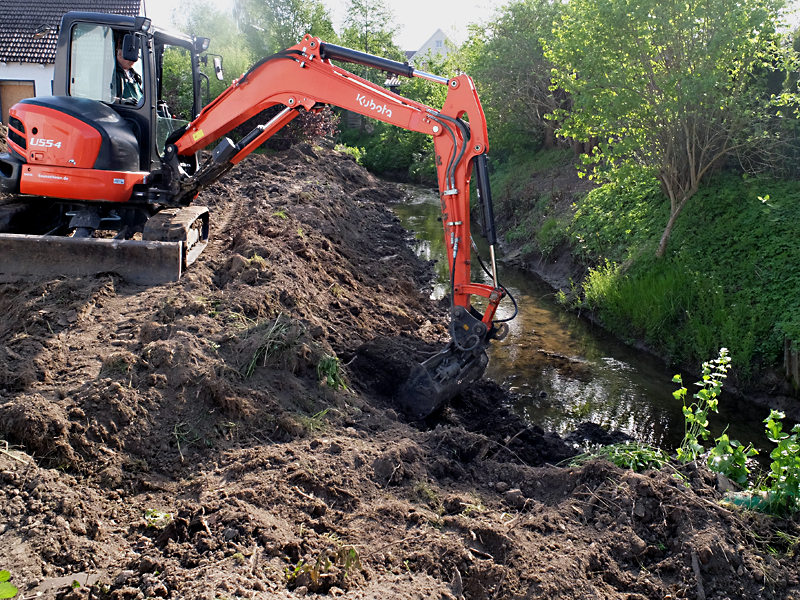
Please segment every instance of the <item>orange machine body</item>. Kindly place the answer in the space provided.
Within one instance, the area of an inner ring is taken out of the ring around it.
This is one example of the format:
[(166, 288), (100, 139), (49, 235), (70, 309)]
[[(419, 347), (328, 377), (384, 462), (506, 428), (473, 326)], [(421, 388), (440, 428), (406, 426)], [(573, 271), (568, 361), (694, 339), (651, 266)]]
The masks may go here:
[[(10, 111), (8, 143), (12, 151), (25, 159), (19, 182), (19, 190), (22, 194), (87, 201), (121, 203), (128, 202), (132, 197), (135, 185), (146, 183), (148, 173), (139, 170), (138, 148), (135, 141), (122, 138), (112, 123), (80, 113), (84, 103), (78, 100), (49, 97), (45, 99), (30, 99), (16, 104)], [(91, 108), (98, 110), (94, 102)]]

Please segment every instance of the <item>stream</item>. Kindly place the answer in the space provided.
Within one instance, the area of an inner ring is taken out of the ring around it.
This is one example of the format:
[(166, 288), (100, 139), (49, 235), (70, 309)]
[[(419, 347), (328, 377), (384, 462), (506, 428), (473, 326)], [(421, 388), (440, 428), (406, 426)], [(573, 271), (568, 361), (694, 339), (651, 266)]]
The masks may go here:
[[(509, 323), (510, 331), (505, 340), (493, 343), (488, 350), (490, 360), (485, 376), (519, 395), (513, 409), (528, 422), (561, 434), (574, 430), (580, 423), (591, 421), (609, 430), (621, 430), (637, 440), (672, 451), (679, 445), (684, 435), (682, 403), (671, 394), (679, 387), (671, 381), (677, 370), (668, 368), (661, 360), (624, 344), (587, 320), (564, 310), (556, 303), (554, 290), (534, 273), (506, 265), (498, 261), (498, 280), (518, 302), (519, 314)], [(440, 298), (449, 293), (449, 280), (437, 191), (423, 186), (405, 185), (409, 196), (392, 208), (406, 229), (415, 233), (414, 251), (424, 260), (434, 260), (437, 277), (431, 297)], [(720, 413), (709, 417), (712, 434), (717, 438), (728, 424), (728, 436), (745, 444), (750, 442), (761, 451), (759, 458), (768, 460), (770, 444), (765, 435), (762, 422), (769, 410), (723, 393), (719, 405)], [(505, 298), (497, 312), (498, 320), (513, 315), (513, 303)], [(487, 266), (489, 253), (481, 234), (473, 228), (473, 235)], [(492, 282), (473, 260), (472, 280), (483, 283)], [(698, 377), (682, 374), (688, 397), (698, 389), (694, 384)]]

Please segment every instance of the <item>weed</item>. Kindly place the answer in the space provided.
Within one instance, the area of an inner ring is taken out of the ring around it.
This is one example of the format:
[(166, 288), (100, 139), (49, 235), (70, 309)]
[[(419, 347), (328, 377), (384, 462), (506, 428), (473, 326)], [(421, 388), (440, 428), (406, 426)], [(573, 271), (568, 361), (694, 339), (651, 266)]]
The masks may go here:
[(344, 577), (347, 577), (348, 572), (354, 569), (361, 570), (362, 568), (359, 555), (354, 546), (350, 545), (342, 545), (335, 552), (323, 551), (317, 559), (313, 567), (301, 559), (295, 567), (291, 569), (287, 566), (284, 571), (288, 583), (295, 583), (299, 575), (306, 573), (314, 584), (318, 584), (322, 576), (330, 572), (331, 568), (335, 566), (344, 571)]
[(246, 561), (245, 557), (244, 556), (241, 552), (237, 552), (232, 555), (232, 557), (238, 565), (243, 565)]
[(595, 451), (582, 454), (570, 460), (569, 465), (575, 467), (583, 465), (596, 458), (604, 458), (621, 468), (628, 468), (638, 472), (654, 469), (660, 469), (668, 463), (670, 457), (663, 451), (643, 443), (635, 442), (626, 442), (602, 447)]
[(427, 505), (436, 512), (440, 512), (442, 509), (442, 503), (436, 491), (425, 481), (418, 481), (413, 488), (413, 495), (416, 500)]
[(708, 467), (715, 472), (721, 473), (740, 485), (746, 484), (750, 471), (746, 465), (748, 458), (759, 453), (751, 444), (745, 447), (736, 440), (730, 440), (728, 435), (724, 431), (721, 436), (715, 439), (716, 445), (710, 452), (708, 458)]
[(536, 240), (539, 245), (541, 253), (544, 257), (548, 257), (567, 237), (566, 227), (554, 217), (548, 217), (542, 224), (540, 229), (536, 235)]
[(298, 227), (297, 230), (298, 238), (299, 236), (302, 240), (304, 237), (304, 233), (302, 227)]
[(262, 270), (266, 268), (268, 263), (266, 259), (255, 253), (248, 261), (248, 266), (255, 267)]
[(348, 390), (342, 374), (339, 360), (337, 357), (325, 355), (320, 360), (317, 366), (317, 372), (319, 380), (335, 390), (341, 389)]
[(764, 421), (769, 439), (778, 446), (769, 454), (773, 461), (770, 468), (769, 478), (773, 480), (769, 490), (773, 492), (775, 506), (773, 508), (779, 511), (787, 510), (792, 511), (797, 508), (797, 500), (800, 496), (800, 444), (797, 439), (800, 432), (800, 424), (796, 424), (791, 430), (791, 434), (783, 432), (781, 420), (786, 416), (782, 412), (771, 410), (769, 415)]
[(672, 381), (681, 385), (679, 389), (673, 392), (673, 396), (683, 402), (683, 412), (685, 424), (685, 434), (680, 446), (677, 450), (678, 459), (685, 463), (695, 459), (705, 450), (699, 440), (707, 439), (710, 434), (708, 427), (708, 415), (711, 411), (718, 412), (718, 397), (722, 389), (722, 381), (725, 377), (731, 361), (726, 348), (721, 348), (717, 359), (703, 363), (702, 370), (702, 381), (696, 383), (701, 389), (692, 396), (696, 401), (686, 405), (686, 389), (682, 384), (681, 375), (675, 375)]
[(283, 210), (277, 210), (271, 215), (282, 219), (287, 219), (288, 217), (285, 211)]
[(161, 511), (154, 509), (148, 509), (145, 513), (145, 520), (147, 527), (150, 527), (161, 530), (168, 526), (173, 521), (173, 515), (170, 513)]
[(193, 431), (187, 423), (182, 422), (177, 424), (173, 427), (172, 434), (175, 440), (182, 462), (184, 458), (182, 451), (181, 444), (182, 441), (186, 445), (199, 441), (200, 437), (197, 433)]
[(312, 433), (316, 431), (324, 431), (328, 425), (324, 418), (331, 409), (327, 408), (309, 417), (304, 415), (297, 415), (298, 420), (308, 432)]
[(116, 352), (109, 355), (102, 363), (100, 374), (107, 376), (116, 376), (129, 374), (132, 370), (132, 361), (136, 359), (126, 353), (120, 352)]

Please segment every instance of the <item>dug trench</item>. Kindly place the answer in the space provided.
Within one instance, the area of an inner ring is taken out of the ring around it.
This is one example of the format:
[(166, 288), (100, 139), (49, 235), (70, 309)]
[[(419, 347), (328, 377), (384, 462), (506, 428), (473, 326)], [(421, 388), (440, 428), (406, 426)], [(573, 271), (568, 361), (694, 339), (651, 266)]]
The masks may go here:
[(130, 286), (112, 275), (5, 285), (0, 293), (0, 570), (7, 570), (21, 598), (272, 598), (291, 597), (520, 599), (525, 598), (799, 598), (796, 521), (734, 511), (719, 505), (720, 493), (713, 475), (696, 466), (635, 473), (598, 460), (579, 466), (558, 466), (576, 452), (568, 442), (510, 414), (508, 393), (488, 381), (479, 382), (428, 422), (410, 422), (394, 410), (391, 395), (413, 364), (440, 348), (447, 338), (445, 308), (427, 298), (432, 266), (418, 261), (389, 205), (403, 192), (371, 176), (346, 155), (301, 145), (279, 155), (252, 157), (196, 200), (211, 210), (214, 233), (208, 249), (180, 282), (152, 288)]

